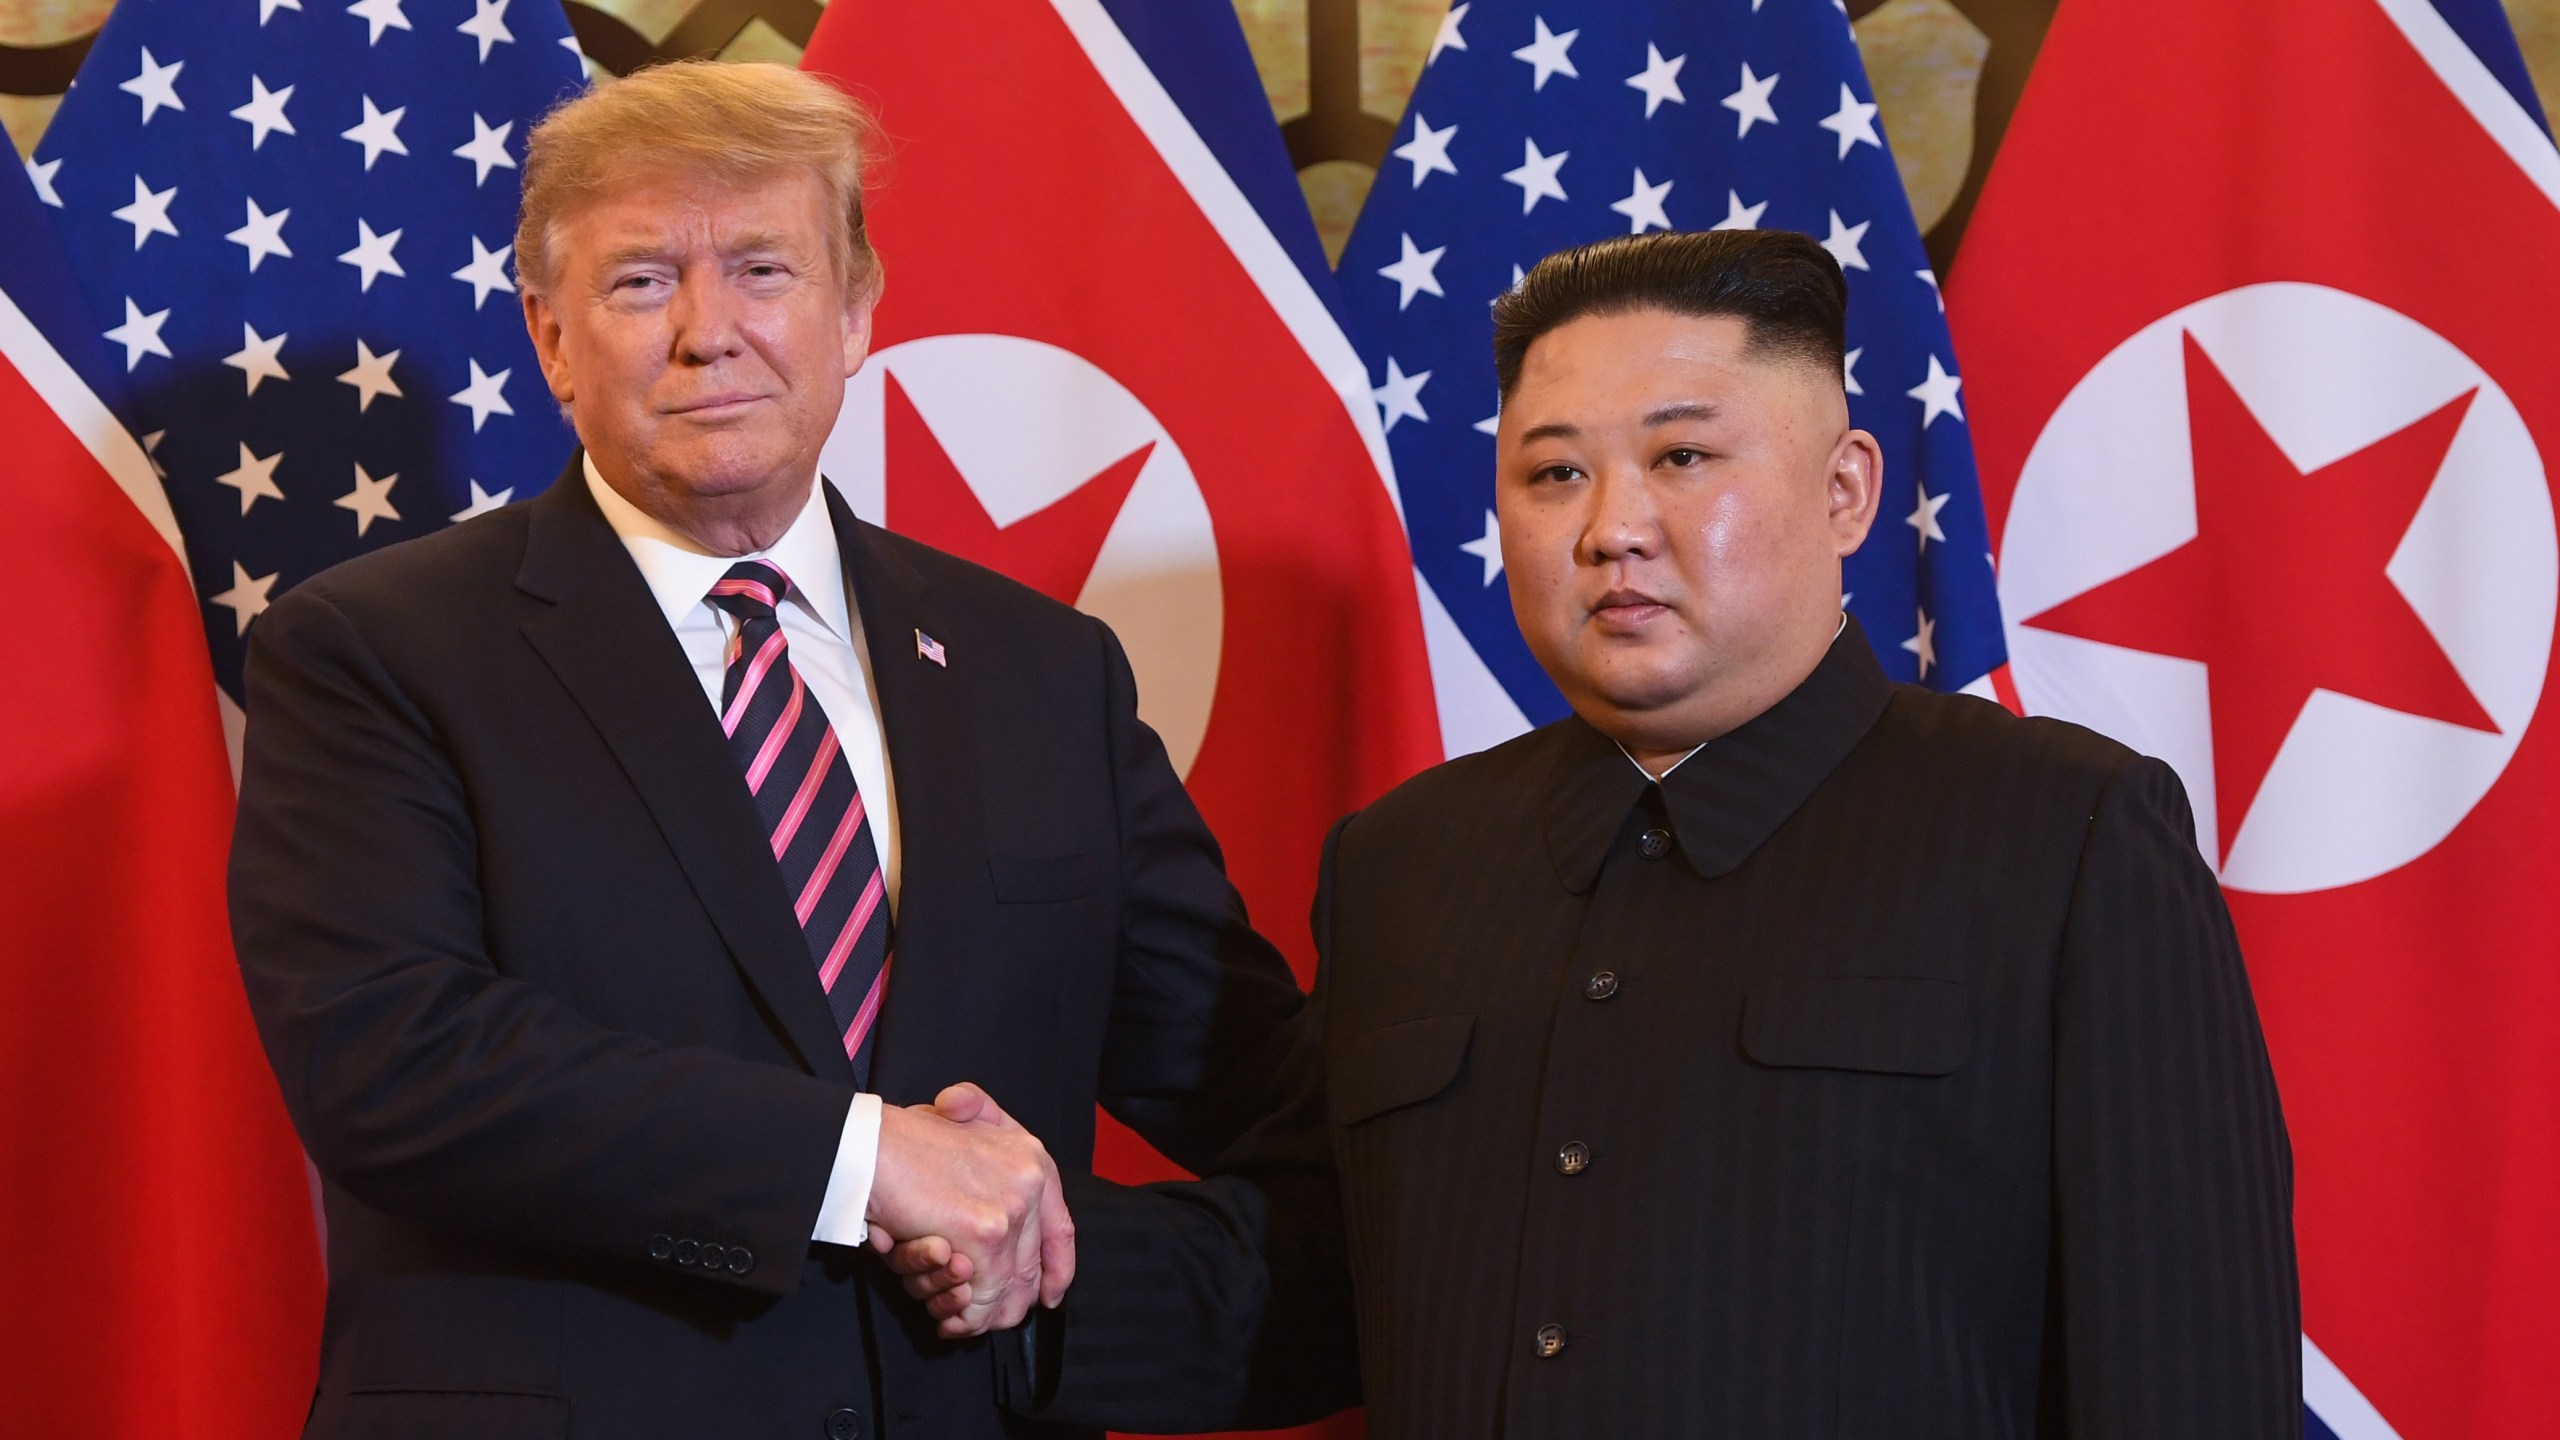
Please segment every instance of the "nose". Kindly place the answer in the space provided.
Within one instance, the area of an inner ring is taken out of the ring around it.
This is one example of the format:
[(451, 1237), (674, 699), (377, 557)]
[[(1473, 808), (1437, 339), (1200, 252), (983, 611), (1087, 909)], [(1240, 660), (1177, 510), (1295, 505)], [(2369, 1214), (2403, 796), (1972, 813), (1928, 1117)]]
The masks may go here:
[(708, 267), (688, 266), (680, 273), (670, 310), (673, 333), (674, 358), (678, 364), (705, 366), (737, 355), (742, 345), (740, 303), (732, 288)]
[(1603, 565), (1620, 560), (1657, 558), (1661, 550), (1661, 529), (1652, 492), (1641, 473), (1631, 467), (1609, 467), (1596, 472), (1589, 488), (1580, 546), (1584, 564)]

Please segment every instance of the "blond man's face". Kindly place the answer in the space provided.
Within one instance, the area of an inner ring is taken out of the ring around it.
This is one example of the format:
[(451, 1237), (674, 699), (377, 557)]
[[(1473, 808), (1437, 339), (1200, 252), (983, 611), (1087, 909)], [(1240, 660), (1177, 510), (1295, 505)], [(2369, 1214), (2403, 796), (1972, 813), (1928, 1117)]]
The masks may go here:
[(854, 293), (830, 257), (830, 235), (842, 219), (831, 214), (818, 177), (800, 172), (744, 186), (673, 175), (626, 183), (569, 211), (551, 237), (552, 285), (525, 298), (527, 317), (551, 392), (568, 409), (580, 439), (608, 482), (647, 512), (662, 516), (744, 508), (798, 510), (840, 408), (845, 384), (867, 352), (872, 306), (869, 293)]

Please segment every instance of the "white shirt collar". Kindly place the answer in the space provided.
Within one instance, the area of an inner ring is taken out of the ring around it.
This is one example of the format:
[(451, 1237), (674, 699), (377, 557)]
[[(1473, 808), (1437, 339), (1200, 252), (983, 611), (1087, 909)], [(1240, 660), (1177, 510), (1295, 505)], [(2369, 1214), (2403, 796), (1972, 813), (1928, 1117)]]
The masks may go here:
[(766, 559), (783, 570), (792, 583), (791, 597), (838, 638), (849, 643), (854, 639), (838, 539), (828, 512), (823, 479), (815, 481), (802, 511), (774, 546), (747, 556), (718, 556), (635, 506), (602, 478), (591, 456), (581, 456), (586, 482), (606, 520), (623, 542), (672, 627), (698, 606), (728, 569), (742, 559)]
[[(1622, 743), (1618, 747), (1623, 755), (1644, 775), (1648, 782), (1659, 783), (1668, 779), (1670, 775), (1705, 748), (1708, 742), (1703, 742), (1685, 754), (1666, 769), (1660, 777), (1655, 776), (1641, 765)], [(1834, 636), (1835, 643), (1844, 633), (1848, 617), (1844, 609), (1841, 614)]]

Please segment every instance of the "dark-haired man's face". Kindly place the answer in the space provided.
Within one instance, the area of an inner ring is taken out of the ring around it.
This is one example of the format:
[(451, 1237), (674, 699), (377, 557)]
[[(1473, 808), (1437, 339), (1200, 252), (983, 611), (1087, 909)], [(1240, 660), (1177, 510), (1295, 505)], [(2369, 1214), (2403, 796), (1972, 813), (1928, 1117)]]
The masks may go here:
[(1877, 511), (1881, 458), (1872, 436), (1849, 427), (1841, 376), (1822, 362), (1748, 346), (1746, 321), (1647, 310), (1577, 319), (1534, 341), (1499, 421), (1497, 495), (1501, 548), (1515, 614), (1531, 650), (1577, 712), (1654, 769), (1774, 705), (1818, 664), (1839, 625), (1841, 560), (1863, 540)]

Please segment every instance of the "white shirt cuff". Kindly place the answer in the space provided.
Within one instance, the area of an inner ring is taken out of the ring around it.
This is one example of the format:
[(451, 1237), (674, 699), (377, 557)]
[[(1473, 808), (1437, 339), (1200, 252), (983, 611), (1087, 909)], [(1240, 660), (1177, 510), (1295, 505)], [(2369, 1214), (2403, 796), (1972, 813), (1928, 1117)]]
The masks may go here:
[(867, 1241), (866, 1212), (875, 1177), (881, 1129), (882, 1101), (877, 1094), (858, 1092), (849, 1111), (840, 1138), (836, 1157), (812, 1234), (814, 1241), (858, 1247)]

